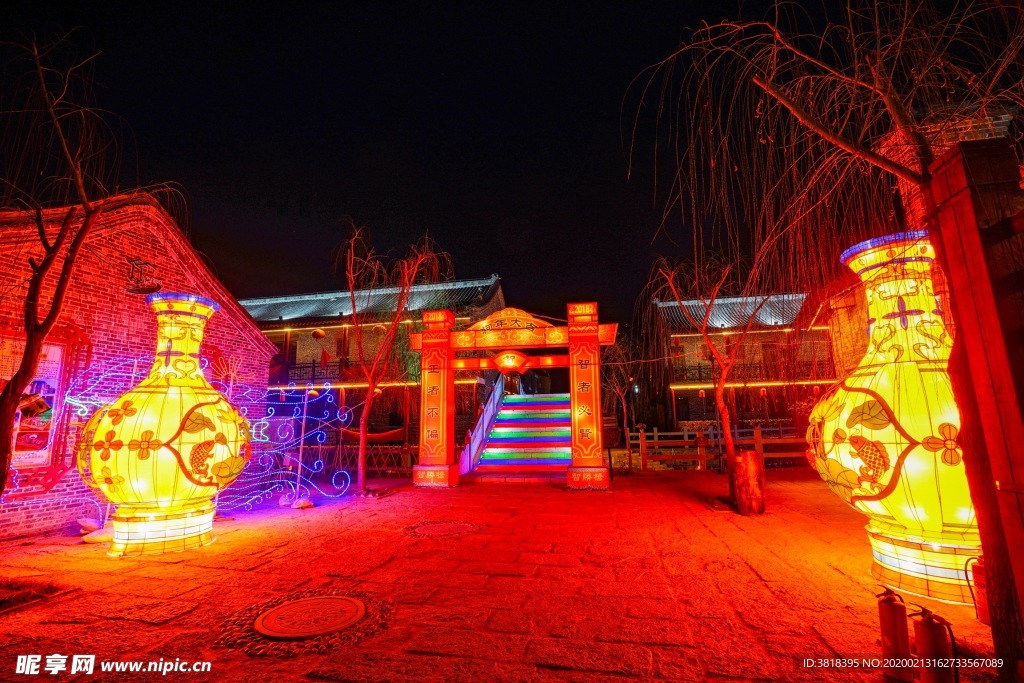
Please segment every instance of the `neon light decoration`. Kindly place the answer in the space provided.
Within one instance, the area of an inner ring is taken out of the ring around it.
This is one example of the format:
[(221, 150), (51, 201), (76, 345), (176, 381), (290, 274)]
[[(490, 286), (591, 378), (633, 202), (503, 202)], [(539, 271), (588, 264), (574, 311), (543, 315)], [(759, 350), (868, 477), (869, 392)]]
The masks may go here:
[(951, 343), (933, 287), (931, 274), (934, 252), (925, 232), (905, 232), (867, 241), (844, 251), (840, 259), (860, 276), (867, 295), (869, 344), (865, 356), (850, 376), (824, 394), (811, 413), (808, 440), (817, 470), (834, 492), (870, 518), (867, 529), (874, 556), (872, 574), (884, 584), (906, 591), (954, 602), (970, 602), (968, 560), (980, 554), (980, 538), (957, 438), (960, 422), (947, 371)]
[(219, 308), (215, 302), (193, 295), (160, 293), (148, 295), (147, 302), (158, 318), (156, 357), (148, 375), (135, 387), (95, 413), (86, 425), (77, 463), (84, 480), (119, 506), (113, 516), (114, 540), (108, 555), (117, 556), (152, 554), (201, 546), (212, 542), (212, 522), (215, 510), (214, 496), (232, 482), (243, 470), (249, 458), (249, 422), (207, 381), (201, 365), (200, 348), (206, 323)]

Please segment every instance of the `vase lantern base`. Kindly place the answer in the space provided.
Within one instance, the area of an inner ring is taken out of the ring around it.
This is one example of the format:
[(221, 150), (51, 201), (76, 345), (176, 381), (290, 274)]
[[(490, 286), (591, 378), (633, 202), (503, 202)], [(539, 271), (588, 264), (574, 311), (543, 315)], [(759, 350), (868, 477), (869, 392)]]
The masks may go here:
[(120, 506), (113, 516), (114, 539), (107, 555), (114, 557), (153, 555), (186, 550), (207, 545), (213, 542), (213, 519), (215, 512), (215, 505), (211, 502), (197, 506), (156, 511), (136, 509), (125, 505)]
[(970, 604), (974, 602), (971, 591), (972, 574), (968, 569), (969, 561), (982, 555), (980, 546), (957, 545), (938, 542), (924, 542), (912, 539), (885, 535), (869, 529), (869, 537), (872, 547), (874, 559), (871, 572), (873, 577), (885, 586), (905, 592), (947, 602)]

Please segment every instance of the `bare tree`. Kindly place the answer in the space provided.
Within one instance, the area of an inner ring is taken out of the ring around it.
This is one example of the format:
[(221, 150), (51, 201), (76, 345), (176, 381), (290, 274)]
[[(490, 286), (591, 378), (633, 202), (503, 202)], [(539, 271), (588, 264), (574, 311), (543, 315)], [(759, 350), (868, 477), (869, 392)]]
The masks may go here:
[[(350, 298), (354, 343), (359, 369), (367, 385), (359, 423), (359, 442), (356, 489), (360, 493), (366, 493), (366, 462), (370, 414), (381, 383), (404, 373), (408, 367), (406, 345), (399, 339), (413, 287), (416, 283), (437, 282), (448, 277), (451, 272), (450, 257), (444, 252), (438, 251), (430, 240), (425, 238), (411, 247), (404, 257), (388, 261), (373, 250), (365, 228), (353, 228), (340, 257), (344, 269)], [(376, 305), (374, 290), (383, 290), (388, 294), (388, 306), (383, 310)]]
[[(839, 250), (876, 232), (926, 226), (940, 248), (928, 169), (935, 156), (962, 137), (1000, 133), (1010, 111), (1024, 103), (1024, 12), (1018, 3), (983, 2), (956, 3), (946, 12), (925, 1), (852, 0), (824, 25), (794, 3), (777, 3), (764, 21), (728, 21), (699, 27), (664, 61), (654, 66), (644, 90), (645, 97), (654, 87), (661, 104), (659, 122), (677, 160), (665, 212), (680, 210), (700, 234), (709, 218), (731, 225), (775, 226), (788, 232), (784, 272), (796, 288), (814, 289), (837, 275)], [(1003, 677), (1024, 657), (1024, 630), (995, 490), (962, 344), (955, 344), (949, 368), (961, 413), (961, 446), (978, 457), (964, 458), (985, 554), (996, 650), (1007, 663)]]
[[(628, 468), (632, 471), (632, 449), (629, 437), (630, 424), (629, 395), (633, 392), (644, 365), (642, 349), (632, 337), (620, 335), (615, 344), (603, 348), (601, 364), (603, 388), (606, 396), (613, 400), (618, 399), (622, 412), (628, 462)], [(632, 417), (635, 425), (635, 416)]]
[[(675, 303), (682, 316), (690, 326), (699, 332), (705, 348), (716, 369), (714, 380), (714, 398), (721, 426), (721, 438), (725, 447), (729, 486), (729, 497), (742, 515), (764, 512), (759, 506), (750, 507), (753, 500), (763, 500), (762, 492), (749, 490), (751, 481), (740, 473), (732, 428), (733, 408), (725, 393), (735, 364), (741, 358), (748, 334), (756, 325), (759, 313), (769, 299), (772, 246), (777, 240), (763, 244), (749, 264), (715, 258), (709, 254), (702, 254), (699, 261), (676, 264), (663, 260), (655, 266), (655, 292), (661, 292), (657, 298)], [(729, 336), (723, 336), (712, 315), (726, 297), (737, 297), (730, 308), (738, 318), (738, 325), (731, 327)]]
[[(22, 395), (36, 373), (44, 343), (59, 318), (79, 254), (102, 213), (112, 207), (102, 178), (109, 173), (105, 163), (111, 149), (102, 136), (103, 128), (97, 115), (87, 104), (91, 83), (85, 70), (95, 55), (79, 60), (68, 57), (69, 44), (62, 40), (52, 44), (4, 45), (10, 59), (5, 65), (6, 75), (16, 74), (9, 83), (5, 77), (3, 116), (3, 169), (0, 174), (2, 209), (25, 211), (33, 217), (39, 243), (28, 258), (30, 270), (23, 301), (24, 346), (18, 367), (0, 393), (0, 494), (5, 489), (13, 453), (13, 434)], [(52, 206), (68, 207), (57, 226), (44, 220), (44, 208)], [(57, 62), (73, 64), (62, 69), (51, 65)]]

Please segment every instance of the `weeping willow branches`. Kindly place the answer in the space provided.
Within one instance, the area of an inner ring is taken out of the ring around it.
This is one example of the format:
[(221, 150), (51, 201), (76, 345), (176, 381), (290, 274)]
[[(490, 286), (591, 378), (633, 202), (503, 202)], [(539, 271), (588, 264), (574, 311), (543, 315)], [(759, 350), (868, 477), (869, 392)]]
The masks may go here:
[(711, 251), (750, 256), (773, 239), (782, 250), (775, 291), (809, 290), (820, 286), (837, 275), (836, 256), (842, 248), (864, 237), (905, 227), (913, 210), (905, 188), (928, 183), (927, 165), (951, 144), (964, 137), (1003, 132), (1010, 115), (1024, 102), (1024, 18), (1019, 7), (972, 3), (957, 3), (949, 13), (922, 2), (855, 3), (823, 20), (792, 3), (778, 3), (765, 21), (725, 22), (697, 27), (672, 55), (650, 68), (642, 82), (643, 100), (658, 98), (658, 135), (677, 160), (665, 192), (665, 218), (677, 211), (691, 238), (695, 256)]

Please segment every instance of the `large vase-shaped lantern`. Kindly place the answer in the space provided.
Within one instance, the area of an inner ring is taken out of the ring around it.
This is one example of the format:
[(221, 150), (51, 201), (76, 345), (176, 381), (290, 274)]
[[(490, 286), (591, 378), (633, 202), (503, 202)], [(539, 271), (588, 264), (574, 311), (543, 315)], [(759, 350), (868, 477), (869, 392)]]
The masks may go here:
[(114, 538), (110, 556), (153, 554), (196, 547), (212, 542), (214, 496), (240, 474), (249, 456), (249, 424), (207, 381), (201, 368), (200, 349), (207, 320), (220, 309), (215, 302), (194, 295), (160, 293), (147, 296), (147, 302), (156, 315), (158, 324), (155, 360), (148, 376), (114, 402), (97, 411), (85, 427), (78, 460), (84, 480), (118, 506), (113, 516)]
[(970, 603), (968, 561), (980, 554), (980, 539), (957, 436), (960, 422), (947, 370), (951, 341), (944, 324), (943, 313), (933, 290), (931, 270), (935, 253), (924, 232), (908, 232), (877, 238), (856, 245), (842, 253), (841, 260), (860, 276), (867, 296), (869, 344), (865, 356), (851, 374), (822, 397), (811, 413), (808, 440), (818, 472), (835, 493), (870, 518), (867, 529), (874, 556), (873, 575), (885, 585), (943, 600)]

